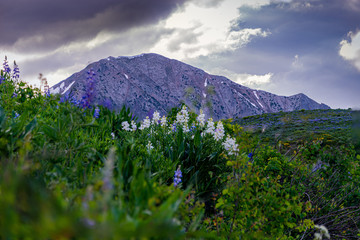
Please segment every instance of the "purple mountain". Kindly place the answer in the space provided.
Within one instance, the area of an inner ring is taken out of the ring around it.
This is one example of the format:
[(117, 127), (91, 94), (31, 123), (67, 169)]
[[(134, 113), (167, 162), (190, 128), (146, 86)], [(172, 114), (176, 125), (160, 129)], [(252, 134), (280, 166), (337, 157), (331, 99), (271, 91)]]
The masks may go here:
[(128, 57), (111, 57), (92, 63), (82, 70), (50, 88), (51, 93), (69, 94), (80, 99), (86, 88), (87, 71), (91, 69), (95, 71), (96, 84), (95, 88), (96, 94), (94, 100), (96, 104), (110, 103), (114, 110), (119, 110), (124, 105), (130, 108), (133, 113), (141, 119), (145, 117), (149, 112), (156, 110), (162, 115), (166, 114), (172, 107), (177, 107), (184, 103), (196, 113), (202, 108), (207, 117), (214, 117), (214, 120), (249, 116), (258, 114), (285, 111), (320, 109), (330, 109), (327, 105), (318, 103), (303, 94), (297, 94), (289, 97), (276, 95), (265, 91), (251, 89), (236, 83), (223, 76), (217, 76), (209, 74), (202, 70), (179, 61), (167, 58), (157, 54), (143, 54), (138, 56)]

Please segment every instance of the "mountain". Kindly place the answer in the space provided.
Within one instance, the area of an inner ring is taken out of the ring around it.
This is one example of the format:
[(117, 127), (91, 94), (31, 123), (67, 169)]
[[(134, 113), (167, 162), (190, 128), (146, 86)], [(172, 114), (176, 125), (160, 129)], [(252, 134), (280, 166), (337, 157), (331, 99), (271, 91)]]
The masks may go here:
[(98, 104), (109, 102), (115, 110), (119, 110), (124, 105), (130, 108), (133, 113), (141, 119), (145, 117), (149, 112), (156, 110), (165, 115), (173, 107), (178, 107), (183, 102), (198, 114), (201, 107), (207, 116), (211, 116), (215, 120), (227, 118), (237, 118), (265, 113), (284, 111), (323, 109), (331, 108), (324, 104), (319, 104), (302, 93), (287, 97), (275, 95), (265, 91), (251, 89), (236, 83), (223, 76), (211, 75), (202, 70), (179, 61), (167, 58), (157, 54), (150, 53), (129, 57), (110, 57), (90, 64), (83, 70), (74, 74), (65, 80), (51, 87), (51, 93), (69, 94), (80, 100), (86, 89), (87, 71), (91, 69), (95, 71), (96, 87), (95, 85), (96, 94), (94, 100)]

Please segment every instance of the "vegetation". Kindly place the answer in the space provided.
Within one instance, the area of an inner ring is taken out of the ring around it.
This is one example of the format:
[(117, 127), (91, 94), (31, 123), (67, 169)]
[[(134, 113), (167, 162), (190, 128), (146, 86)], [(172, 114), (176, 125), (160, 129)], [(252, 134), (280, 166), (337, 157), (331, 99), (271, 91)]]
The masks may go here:
[[(68, 96), (55, 96), (31, 87), (19, 81), (18, 72), (13, 74), (5, 61), (0, 83), (0, 239), (303, 239), (326, 238), (329, 234), (332, 239), (360, 239), (360, 170), (359, 139), (351, 135), (350, 111), (337, 110), (329, 111), (310, 111), (261, 115), (234, 121), (230, 119), (217, 122), (205, 118), (204, 114), (197, 115), (188, 111), (185, 105), (171, 110), (167, 116), (160, 116), (157, 111), (142, 121), (137, 121), (130, 109), (123, 108), (118, 114), (102, 106), (93, 106), (91, 101), (96, 87), (96, 77), (90, 70), (88, 87), (83, 99), (75, 99)], [(328, 122), (321, 124), (318, 133), (310, 134), (316, 126), (311, 120), (316, 117)], [(248, 131), (248, 126), (256, 126), (260, 124), (267, 123), (265, 131)], [(270, 127), (279, 119), (285, 119), (282, 127)], [(334, 122), (338, 117), (346, 120)], [(304, 121), (294, 121), (295, 116)], [(326, 129), (325, 125), (335, 129)]]

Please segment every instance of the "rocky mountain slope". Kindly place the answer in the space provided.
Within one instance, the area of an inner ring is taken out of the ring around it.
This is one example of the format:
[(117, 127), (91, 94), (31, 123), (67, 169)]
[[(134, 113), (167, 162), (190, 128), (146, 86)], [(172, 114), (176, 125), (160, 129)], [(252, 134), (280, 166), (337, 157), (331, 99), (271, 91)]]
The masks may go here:
[(198, 114), (201, 107), (207, 116), (211, 116), (216, 120), (220, 119), (242, 117), (265, 113), (284, 111), (320, 109), (329, 109), (328, 105), (318, 103), (303, 94), (298, 94), (288, 97), (275, 95), (265, 91), (251, 89), (233, 82), (225, 77), (221, 76), (210, 75), (202, 70), (191, 66), (179, 61), (167, 58), (157, 54), (143, 54), (138, 56), (128, 57), (110, 57), (90, 64), (83, 70), (74, 74), (65, 80), (55, 85), (50, 89), (51, 93), (68, 94), (80, 99), (86, 89), (87, 71), (91, 69), (95, 70), (95, 88), (96, 94), (94, 99), (97, 104), (110, 103), (115, 110), (121, 109), (123, 105), (130, 107), (131, 111), (141, 119), (150, 112), (155, 110), (159, 111), (162, 115), (172, 108), (178, 106), (183, 102)]

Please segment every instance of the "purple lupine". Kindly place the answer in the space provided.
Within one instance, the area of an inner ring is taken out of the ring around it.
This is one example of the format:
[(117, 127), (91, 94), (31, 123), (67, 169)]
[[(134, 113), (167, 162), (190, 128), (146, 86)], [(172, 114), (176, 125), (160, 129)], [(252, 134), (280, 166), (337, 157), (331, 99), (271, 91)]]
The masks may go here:
[(179, 165), (176, 171), (175, 170), (174, 179), (174, 187), (175, 187), (179, 186), (177, 185), (180, 184), (182, 180), (181, 181), (182, 173), (180, 169), (180, 167)]
[(81, 103), (83, 108), (88, 108), (90, 109), (94, 97), (95, 83), (95, 78), (94, 80), (95, 73), (93, 69), (91, 69), (87, 72), (88, 74), (87, 80), (86, 91), (84, 95), (83, 95)]
[(67, 93), (60, 97), (60, 99), (58, 103), (63, 103), (68, 101), (69, 97), (69, 93), (67, 91)]
[(8, 64), (7, 57), (6, 55), (5, 58), (3, 65), (4, 69), (4, 72), (10, 74), (11, 72), (11, 70)]
[(20, 75), (20, 73), (18, 65), (17, 66), (16, 61), (14, 61), (14, 65), (13, 74), (12, 76), (13, 80), (17, 81), (19, 79)]
[(48, 89), (45, 91), (45, 95), (47, 98), (51, 96), (50, 89)]
[(97, 119), (98, 117), (99, 119), (99, 116), (100, 110), (97, 106), (94, 111), (93, 117)]

